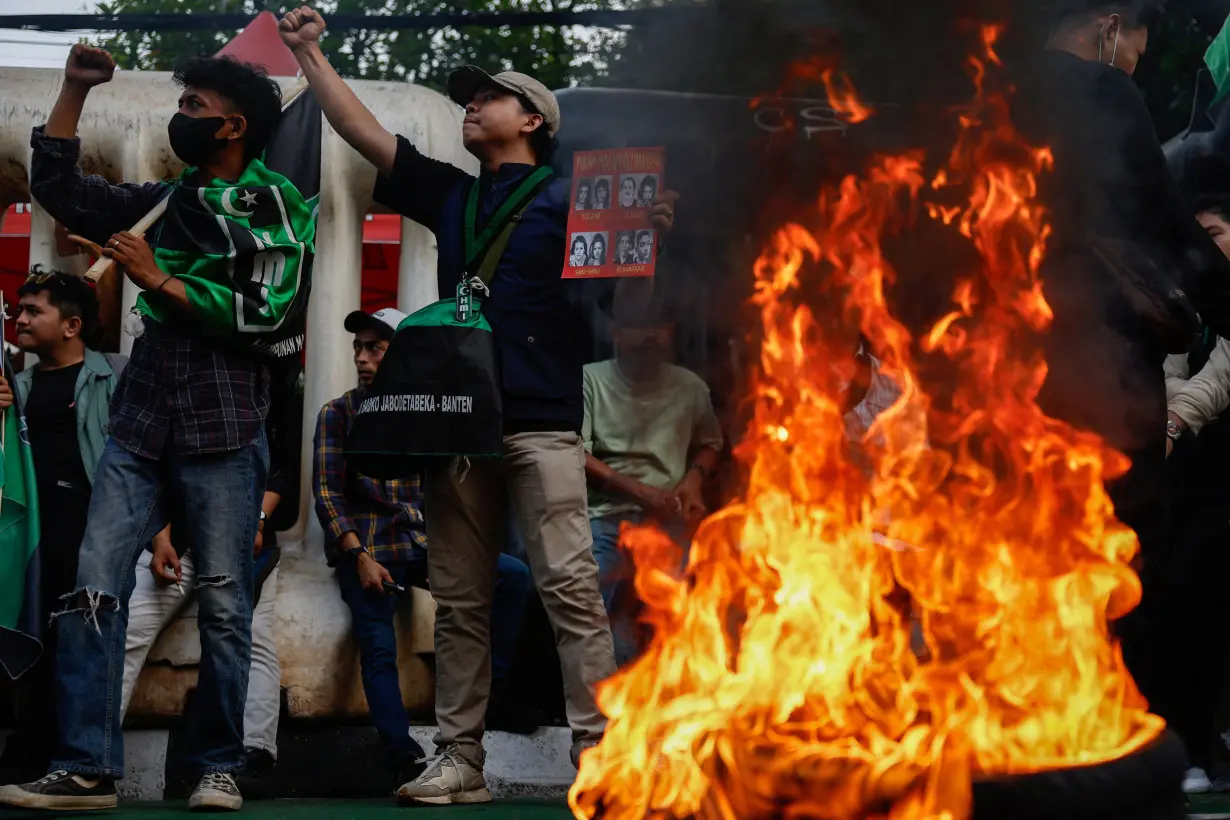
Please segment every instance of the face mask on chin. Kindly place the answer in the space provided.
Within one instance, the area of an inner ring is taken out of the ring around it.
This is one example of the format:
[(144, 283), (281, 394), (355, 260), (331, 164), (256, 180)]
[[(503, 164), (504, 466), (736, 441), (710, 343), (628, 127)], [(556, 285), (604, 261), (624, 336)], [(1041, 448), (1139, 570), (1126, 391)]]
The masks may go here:
[(225, 123), (227, 118), (219, 117), (192, 118), (182, 113), (175, 113), (168, 126), (168, 134), (171, 147), (176, 156), (189, 166), (199, 167), (208, 161), (225, 147), (229, 140), (215, 136)]

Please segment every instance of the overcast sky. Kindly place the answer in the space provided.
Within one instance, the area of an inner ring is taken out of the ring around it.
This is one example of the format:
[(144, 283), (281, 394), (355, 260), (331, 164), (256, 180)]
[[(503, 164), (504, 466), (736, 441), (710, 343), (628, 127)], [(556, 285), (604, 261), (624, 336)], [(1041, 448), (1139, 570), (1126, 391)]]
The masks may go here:
[[(44, 33), (0, 28), (0, 65), (46, 67), (63, 67), (68, 47), (82, 36), (88, 36), (91, 32)], [(24, 14), (35, 13), (35, 8), (39, 14), (93, 12), (96, 5), (94, 0), (6, 0), (0, 0), (0, 14)]]

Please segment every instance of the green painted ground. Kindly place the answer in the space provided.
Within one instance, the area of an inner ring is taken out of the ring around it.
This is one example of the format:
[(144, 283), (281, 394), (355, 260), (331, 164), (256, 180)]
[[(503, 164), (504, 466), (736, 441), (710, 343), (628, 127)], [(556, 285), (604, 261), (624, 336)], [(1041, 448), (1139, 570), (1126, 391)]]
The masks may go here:
[[(391, 800), (293, 800), (247, 801), (242, 811), (234, 816), (238, 820), (374, 820), (378, 818), (397, 818), (408, 820), (407, 812), (411, 812), (414, 820), (470, 820), (477, 818), (508, 820), (565, 820), (572, 816), (567, 808), (559, 804), (528, 801), (501, 801), (480, 806), (453, 806), (438, 808), (400, 808)], [(189, 816), (185, 800), (155, 803), (123, 803), (120, 809), (91, 815), (110, 820), (160, 820), (165, 817), (183, 820)], [(30, 816), (22, 812), (0, 809), (0, 820), (13, 820)], [(55, 817), (86, 816), (81, 814), (56, 813)], [(48, 814), (34, 815), (45, 820)]]
[(1189, 817), (1205, 820), (1219, 820), (1223, 818), (1230, 818), (1230, 794), (1210, 794), (1208, 795), (1193, 795), (1190, 799)]
[[(529, 801), (501, 801), (481, 806), (457, 806), (434, 809), (422, 808), (404, 809), (387, 800), (275, 800), (271, 801), (248, 801), (235, 820), (372, 820), (397, 817), (401, 820), (408, 820), (406, 813), (410, 812), (414, 820), (470, 820), (477, 818), (508, 820), (565, 820), (571, 816), (566, 807), (558, 804)], [(124, 803), (120, 810), (90, 815), (111, 820), (160, 820), (164, 818), (182, 820), (188, 816), (185, 801), (173, 801), (162, 803)], [(1189, 817), (1193, 820), (1230, 820), (1230, 795), (1199, 795), (1192, 797)], [(47, 814), (29, 815), (21, 812), (0, 809), (0, 820), (15, 820), (31, 816), (46, 820)], [(86, 816), (82, 814), (57, 813), (55, 817)]]

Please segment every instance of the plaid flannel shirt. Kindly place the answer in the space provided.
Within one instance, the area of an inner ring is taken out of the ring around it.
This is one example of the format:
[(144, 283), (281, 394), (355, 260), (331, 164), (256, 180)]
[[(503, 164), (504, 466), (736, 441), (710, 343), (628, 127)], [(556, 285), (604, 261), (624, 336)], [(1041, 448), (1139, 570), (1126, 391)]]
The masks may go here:
[(394, 564), (419, 558), (428, 541), (423, 514), (420, 479), (377, 480), (348, 469), (344, 459), (345, 440), (352, 424), (356, 407), (363, 392), (352, 390), (325, 405), (320, 412), (314, 441), (313, 484), (317, 517), (326, 534), (326, 555), (331, 565), (335, 565), (340, 554), (340, 540), (348, 532), (354, 532), (362, 546), (381, 564)]
[[(190, 322), (173, 328), (145, 320), (146, 331), (136, 342), (112, 400), (111, 437), (128, 451), (149, 458), (162, 458), (170, 442), (178, 454), (195, 455), (232, 451), (252, 443), (260, 433), (269, 403), (269, 375), (263, 363), (248, 354), (220, 348), (192, 328)], [(32, 133), (31, 193), (40, 206), (71, 231), (102, 245), (115, 233), (129, 229), (167, 194), (168, 186), (162, 183), (113, 185), (100, 176), (84, 176), (79, 168), (80, 140), (46, 137), (43, 127), (36, 127)]]

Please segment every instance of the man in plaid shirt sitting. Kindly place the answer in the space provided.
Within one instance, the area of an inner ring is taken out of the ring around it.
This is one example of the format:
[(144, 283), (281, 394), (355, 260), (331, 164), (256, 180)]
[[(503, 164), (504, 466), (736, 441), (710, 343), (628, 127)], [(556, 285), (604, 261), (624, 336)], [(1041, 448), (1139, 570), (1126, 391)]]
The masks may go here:
[[(399, 687), (394, 617), (398, 597), (410, 586), (427, 588), (426, 535), (419, 478), (378, 480), (348, 469), (344, 457), (346, 437), (366, 389), (371, 383), (397, 327), (407, 315), (390, 307), (371, 313), (356, 310), (346, 318), (345, 330), (354, 334), (353, 346), (359, 386), (325, 405), (320, 411), (314, 442), (313, 487), (317, 517), (326, 535), (326, 558), (335, 567), (341, 593), (352, 614), (352, 630), (360, 652), (362, 681), (370, 712), (384, 749), (388, 771), (398, 784), (415, 779), (425, 766), (424, 751), (409, 734), (409, 723)], [(516, 649), (530, 583), (529, 568), (518, 559), (503, 553), (499, 558), (491, 625), (493, 688), (506, 681)], [(533, 731), (537, 724), (518, 727), (516, 716), (499, 714), (516, 708), (497, 696), (488, 712), (489, 725), (500, 715), (502, 728)]]

